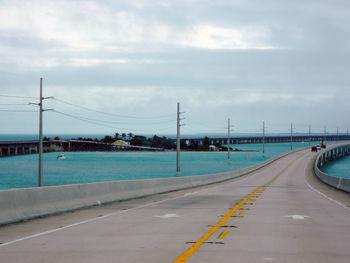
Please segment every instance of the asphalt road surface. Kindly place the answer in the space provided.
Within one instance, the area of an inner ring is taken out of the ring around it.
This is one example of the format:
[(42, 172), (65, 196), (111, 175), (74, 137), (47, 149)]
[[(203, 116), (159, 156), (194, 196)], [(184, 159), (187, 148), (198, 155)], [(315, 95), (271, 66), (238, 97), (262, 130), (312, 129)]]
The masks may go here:
[(350, 194), (335, 190), (320, 183), (312, 174), (312, 165), (316, 154), (306, 150), (290, 154), (268, 166), (249, 175), (226, 182), (209, 186), (109, 204), (58, 215), (0, 227), (0, 263), (45, 262), (61, 263), (120, 262), (126, 263), (139, 262), (153, 263), (164, 262), (218, 262), (222, 263), (229, 262), (350, 262)]

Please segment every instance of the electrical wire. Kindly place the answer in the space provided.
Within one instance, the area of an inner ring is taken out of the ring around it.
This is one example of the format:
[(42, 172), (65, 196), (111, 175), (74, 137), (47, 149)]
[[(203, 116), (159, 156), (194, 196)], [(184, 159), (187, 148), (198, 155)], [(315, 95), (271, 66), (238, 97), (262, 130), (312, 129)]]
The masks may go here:
[(9, 95), (1, 94), (0, 93), (0, 97), (14, 98), (18, 98), (33, 99), (39, 99), (39, 97), (24, 96)]
[[(92, 124), (105, 127), (112, 128), (115, 130), (135, 131), (144, 131), (139, 129), (134, 129), (121, 127), (117, 127), (102, 123), (101, 123), (102, 121), (94, 119), (78, 116), (70, 114), (55, 110), (52, 110), (52, 112), (69, 117), (75, 119)], [(165, 127), (164, 129), (169, 129), (174, 127)], [(162, 129), (158, 129), (157, 127), (157, 130), (162, 130)]]
[[(137, 123), (133, 123), (127, 122), (129, 123), (124, 122), (114, 121), (110, 121), (98, 119), (89, 118), (75, 115), (70, 114), (66, 113), (63, 114), (65, 114), (77, 117), (78, 118), (87, 120), (101, 123), (114, 124), (130, 124), (135, 125), (133, 124), (142, 125), (151, 125), (169, 123), (174, 123), (174, 121), (158, 122), (151, 122), (143, 123), (139, 122)], [(62, 113), (64, 112), (57, 111), (56, 112)]]
[(24, 103), (10, 104), (4, 104), (0, 103), (0, 106), (29, 106), (29, 104), (28, 103)]
[(56, 98), (52, 98), (52, 99), (61, 103), (65, 104), (79, 108), (89, 111), (107, 115), (112, 116), (124, 118), (139, 119), (155, 119), (168, 118), (174, 116), (171, 114), (161, 116), (149, 117), (140, 117), (136, 116), (124, 115), (112, 113), (101, 111), (82, 106), (65, 101)]
[(6, 110), (0, 109), (1, 112), (39, 112), (37, 111), (23, 110)]

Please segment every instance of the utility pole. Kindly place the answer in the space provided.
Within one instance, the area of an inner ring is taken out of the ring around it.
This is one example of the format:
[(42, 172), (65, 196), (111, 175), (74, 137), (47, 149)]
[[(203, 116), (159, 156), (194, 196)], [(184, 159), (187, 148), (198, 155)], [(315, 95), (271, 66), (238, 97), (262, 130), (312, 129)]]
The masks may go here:
[(40, 188), (43, 184), (43, 166), (42, 162), (43, 146), (43, 138), (42, 136), (43, 128), (42, 119), (43, 107), (42, 84), (42, 78), (40, 78), (40, 92), (39, 111), (39, 170), (38, 181), (38, 185)]
[(309, 125), (309, 147), (311, 144), (311, 125)]
[(337, 126), (337, 140), (339, 140), (339, 128)]
[(52, 110), (54, 109), (43, 109), (43, 100), (46, 99), (50, 99), (54, 97), (43, 97), (42, 92), (42, 78), (40, 78), (40, 94), (39, 103), (28, 103), (30, 104), (39, 106), (39, 155), (38, 174), (38, 185), (39, 187), (43, 186), (43, 112)]
[(180, 122), (182, 119), (180, 117), (181, 114), (185, 112), (180, 112), (180, 104), (178, 101), (177, 106), (177, 149), (176, 166), (176, 175), (179, 176), (180, 176), (180, 143), (181, 145), (180, 138), (180, 126), (182, 126)]
[(326, 143), (326, 125), (324, 128), (324, 143)]
[(231, 145), (230, 140), (231, 142), (231, 137), (230, 133), (231, 131), (231, 127), (232, 127), (230, 123), (230, 118), (228, 118), (228, 124), (227, 131), (228, 129), (227, 143), (228, 155), (227, 154), (228, 162), (229, 164), (230, 160), (230, 155)]
[[(349, 128), (347, 128), (347, 134), (346, 132), (347, 136), (348, 137), (349, 135)], [(347, 139), (348, 139), (348, 138), (347, 138)]]
[(230, 118), (228, 118), (228, 135), (227, 144), (228, 148), (227, 146), (228, 150), (228, 161), (230, 161), (230, 147), (231, 149), (230, 144)]
[(292, 141), (293, 143), (293, 125), (291, 122), (291, 129), (290, 133), (291, 131), (290, 145), (290, 150), (294, 149), (293, 148)]
[(261, 131), (263, 131), (262, 146), (262, 156), (264, 157), (265, 150), (264, 150), (265, 136), (265, 125), (263, 120), (263, 130)]

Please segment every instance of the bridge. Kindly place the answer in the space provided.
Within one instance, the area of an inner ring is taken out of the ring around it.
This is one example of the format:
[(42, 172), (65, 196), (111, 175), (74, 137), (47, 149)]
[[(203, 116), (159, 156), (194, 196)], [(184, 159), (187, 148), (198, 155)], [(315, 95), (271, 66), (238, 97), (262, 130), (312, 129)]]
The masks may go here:
[[(265, 136), (264, 138), (261, 136), (245, 136), (241, 137), (230, 137), (230, 144), (255, 144), (253, 143), (260, 144), (264, 142), (267, 143), (276, 143), (291, 142), (291, 136)], [(343, 135), (326, 135), (328, 136), (320, 135), (314, 135), (310, 136), (306, 135), (300, 135), (292, 136), (292, 142), (298, 142), (319, 141), (323, 140), (328, 141), (339, 141), (350, 140), (350, 136), (342, 134)], [(223, 144), (227, 144), (228, 137), (208, 137), (210, 144), (218, 143)], [(181, 141), (185, 141), (188, 145), (192, 142), (197, 142), (201, 145), (206, 137), (196, 137), (194, 138), (181, 138)]]
[[(43, 142), (43, 152), (71, 151), (121, 151), (126, 150), (149, 151), (163, 151), (163, 148), (145, 147), (141, 146), (125, 145), (115, 145), (115, 144), (81, 140), (47, 140)], [(39, 151), (39, 140), (32, 140), (30, 141), (8, 141), (0, 142), (0, 157), (6, 156), (27, 154), (38, 153)]]
[[(142, 198), (116, 202), (48, 217), (36, 219), (17, 224), (0, 226), (0, 256), (2, 263), (24, 262), (28, 263), (45, 262), (59, 263), (66, 262), (154, 262), (185, 262), (192, 263), (221, 262), (321, 262), (349, 262), (350, 254), (350, 195), (322, 183), (315, 176), (313, 169), (318, 153), (311, 152), (309, 148), (290, 152), (261, 166), (220, 183), (159, 194), (148, 195)], [(149, 180), (141, 181), (140, 189), (153, 186), (157, 190), (164, 182), (164, 178), (156, 181)], [(178, 181), (184, 182), (187, 178), (173, 178), (173, 184)], [(10, 198), (9, 209), (14, 207), (16, 201)], [(47, 187), (49, 193), (56, 191), (57, 187)], [(60, 207), (60, 203), (46, 208)], [(23, 211), (24, 207), (19, 206), (17, 212)], [(5, 191), (7, 195), (18, 190)], [(80, 184), (82, 191), (88, 190)], [(212, 175), (204, 179), (216, 177)], [(2, 206), (2, 214), (6, 211)], [(229, 176), (224, 173), (221, 177)], [(125, 183), (123, 189), (129, 184)], [(30, 194), (26, 192), (27, 199)]]

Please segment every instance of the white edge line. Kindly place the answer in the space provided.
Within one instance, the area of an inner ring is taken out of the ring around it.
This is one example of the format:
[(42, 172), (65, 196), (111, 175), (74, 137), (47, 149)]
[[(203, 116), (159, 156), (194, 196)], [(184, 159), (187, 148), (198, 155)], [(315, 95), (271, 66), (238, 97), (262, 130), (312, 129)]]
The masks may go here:
[(342, 203), (338, 201), (333, 199), (320, 191), (316, 189), (307, 182), (306, 177), (306, 171), (307, 165), (304, 169), (305, 182), (308, 187), (313, 191), (319, 194), (324, 197), (330, 201), (335, 203), (340, 206), (346, 210), (350, 211), (350, 208)]
[[(128, 209), (120, 211), (115, 212), (101, 216), (99, 216), (79, 222), (65, 226), (55, 229), (53, 229), (39, 233), (21, 238), (10, 241), (0, 244), (0, 247), (2, 247), (33, 238), (45, 235), (59, 231), (76, 226), (84, 224), (106, 218), (116, 215), (126, 213), (126, 212), (134, 210), (151, 206), (164, 202), (181, 198), (185, 197), (185, 195), (180, 195), (182, 196), (179, 196), (158, 201), (135, 207)], [(200, 191), (208, 190), (206, 188)]]
[(310, 189), (326, 198), (327, 199), (337, 204), (343, 208), (349, 211), (350, 211), (350, 208), (342, 203), (336, 200), (335, 200), (323, 193), (313, 187), (308, 183), (306, 182), (307, 185)]

